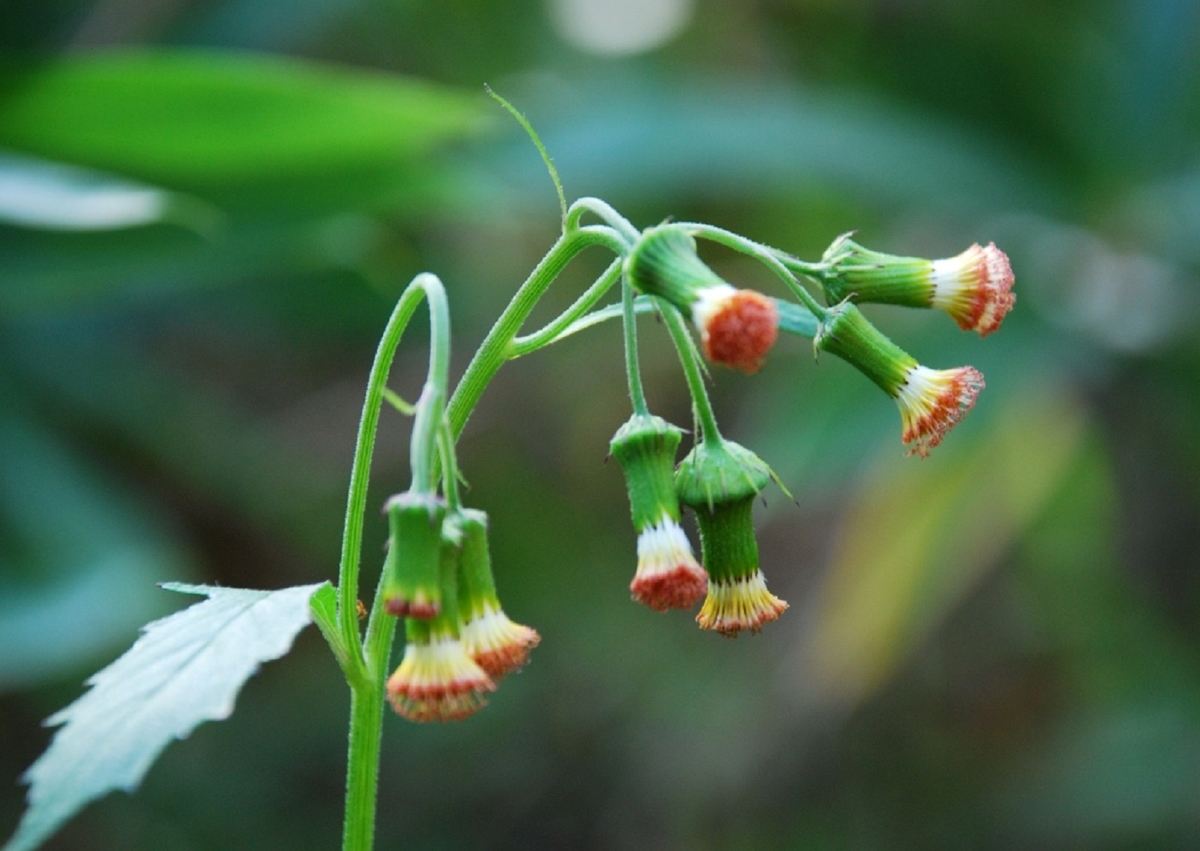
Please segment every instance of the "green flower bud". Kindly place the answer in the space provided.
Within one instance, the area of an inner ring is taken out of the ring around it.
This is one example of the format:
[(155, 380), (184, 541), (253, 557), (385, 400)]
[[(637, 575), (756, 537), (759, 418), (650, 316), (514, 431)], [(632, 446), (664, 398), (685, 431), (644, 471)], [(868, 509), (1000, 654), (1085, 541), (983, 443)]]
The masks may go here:
[(844, 302), (830, 309), (814, 340), (817, 348), (833, 353), (856, 367), (896, 401), (902, 417), (902, 442), (910, 447), (908, 453), (925, 457), (966, 414), (973, 406), (985, 383), (981, 372), (969, 366), (945, 370), (935, 370), (922, 366), (873, 326), (852, 303)]
[(443, 521), (446, 509), (445, 503), (435, 495), (409, 491), (391, 497), (384, 506), (389, 518), (389, 549), (385, 567), (386, 576), (383, 589), (385, 609), (389, 614), (417, 618), (432, 618), (441, 610), (442, 594), (439, 568)]
[(636, 414), (615, 433), (610, 445), (611, 454), (617, 458), (625, 475), (633, 523), (638, 535), (638, 566), (630, 587), (633, 599), (659, 611), (675, 608), (690, 608), (704, 596), (707, 586), (707, 575), (696, 561), (689, 541), (680, 524), (680, 511), (674, 483), (674, 460), (681, 438), (681, 430), (657, 416)]
[(502, 609), (496, 591), (487, 539), (487, 515), (481, 511), (465, 508), (459, 517), (463, 537), (458, 576), (458, 593), (460, 634), (466, 651), (483, 670), (496, 679), (520, 668), (527, 662), (530, 650), (540, 642), (540, 635), (533, 628), (512, 622)]
[(634, 288), (644, 293), (664, 298), (691, 319), (700, 335), (706, 357), (711, 361), (752, 373), (759, 369), (778, 336), (779, 314), (774, 301), (752, 290), (735, 288), (720, 278), (697, 256), (694, 238), (678, 227), (669, 225), (646, 229), (626, 260), (626, 272)]
[(709, 578), (707, 597), (696, 619), (700, 626), (733, 638), (744, 628), (756, 633), (765, 624), (778, 618), (787, 607), (786, 603), (769, 592), (759, 565), (759, 555), (753, 524), (753, 501), (771, 479), (770, 470), (754, 453), (732, 442), (721, 441), (715, 444), (699, 443), (680, 465), (676, 475), (676, 487), (680, 501), (695, 511), (700, 531), (703, 562)]

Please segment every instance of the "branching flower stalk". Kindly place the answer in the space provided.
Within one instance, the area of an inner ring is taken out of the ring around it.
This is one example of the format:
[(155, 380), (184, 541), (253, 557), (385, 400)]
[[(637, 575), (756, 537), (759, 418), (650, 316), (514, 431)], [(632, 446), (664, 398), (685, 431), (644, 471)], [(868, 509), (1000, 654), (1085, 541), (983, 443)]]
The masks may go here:
[[(639, 570), (630, 589), (635, 599), (656, 609), (689, 608), (703, 598), (699, 624), (728, 636), (758, 629), (781, 615), (788, 605), (767, 591), (759, 565), (750, 505), (774, 475), (752, 451), (722, 438), (708, 394), (703, 360), (686, 323), (690, 319), (709, 359), (753, 373), (781, 331), (812, 338), (817, 347), (844, 358), (898, 401), (904, 421), (903, 439), (924, 456), (972, 406), (983, 381), (969, 366), (957, 371), (926, 371), (873, 328), (849, 302), (880, 299), (913, 306), (956, 305), (949, 313), (967, 328), (965, 303), (994, 330), (1013, 302), (1008, 261), (994, 246), (937, 263), (869, 252), (841, 237), (820, 261), (811, 263), (715, 226), (680, 222), (639, 230), (599, 198), (583, 198), (564, 208), (562, 234), (516, 292), (478, 348), (451, 395), (447, 393), (450, 331), (446, 291), (436, 276), (421, 274), (404, 291), (385, 329), (369, 378), (351, 477), (338, 590), (338, 624), (321, 623), (352, 691), (344, 850), (372, 849), (382, 719), (392, 641), (399, 615), (410, 620), (409, 635), (431, 635), (422, 623), (440, 623), (440, 585), (446, 580), (446, 547), (461, 547), (461, 507), (455, 444), (492, 378), (506, 362), (539, 351), (573, 334), (611, 319), (621, 318), (632, 418), (612, 443), (627, 476), (639, 542)], [(428, 376), (413, 413), (411, 490), (388, 501), (389, 511), (407, 510), (409, 526), (394, 526), (389, 555), (362, 635), (359, 624), (357, 591), (369, 469), (381, 404), (393, 396), (385, 383), (404, 330), (422, 300), (427, 300), (432, 328)], [(657, 311), (678, 353), (696, 419), (696, 442), (669, 482), (680, 431), (651, 414), (638, 368), (637, 316)], [(484, 704), (482, 693), (495, 687), (485, 672), (463, 674), (468, 661), (453, 630), (428, 646), (431, 660), (403, 681), (409, 716), (423, 721), (464, 717)], [(521, 335), (522, 327), (548, 288), (577, 256), (593, 246), (612, 252), (615, 260), (564, 312), (536, 331)], [(781, 280), (788, 298), (772, 298), (725, 283), (695, 254), (697, 237), (758, 259)], [(487, 617), (507, 655), (519, 667), (538, 638), (533, 630), (512, 623), (500, 610), (487, 566)], [(702, 568), (678, 523), (680, 504), (694, 509), (701, 528)], [(429, 535), (442, 542), (441, 572), (421, 573), (418, 540)], [(933, 298), (930, 286), (951, 287), (954, 298)], [(599, 306), (620, 280), (620, 302)], [(825, 305), (804, 284), (805, 279), (821, 291)]]

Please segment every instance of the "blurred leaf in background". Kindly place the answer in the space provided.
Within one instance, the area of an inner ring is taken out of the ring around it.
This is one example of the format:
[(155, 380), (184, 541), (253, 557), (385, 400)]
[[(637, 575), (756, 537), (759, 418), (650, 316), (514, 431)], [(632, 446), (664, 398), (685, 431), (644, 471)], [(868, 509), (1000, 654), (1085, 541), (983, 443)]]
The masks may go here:
[[(880, 250), (939, 257), (994, 239), (1013, 259), (1019, 302), (1001, 332), (980, 342), (939, 317), (883, 307), (869, 315), (925, 364), (978, 366), (989, 382), (970, 418), (926, 461), (902, 460), (894, 405), (850, 368), (787, 340), (755, 378), (717, 372), (714, 398), (724, 430), (774, 465), (800, 505), (775, 495), (760, 513), (764, 570), (793, 609), (760, 636), (727, 643), (627, 601), (635, 554), (619, 474), (602, 460), (611, 434), (627, 416), (618, 329), (604, 326), (502, 370), (463, 437), (468, 499), (492, 515), (494, 558), (506, 609), (544, 635), (534, 663), (471, 722), (439, 729), (388, 723), (382, 784), (380, 847), (1186, 849), (1200, 846), (1200, 616), (1200, 354), (1197, 4), (1183, 0), (948, 0), (544, 2), (68, 0), (0, 3), (0, 411), (0, 773), (15, 780), (47, 743), (38, 722), (79, 695), (81, 681), (131, 642), (137, 625), (162, 613), (151, 579), (276, 588), (332, 577), (352, 438), (370, 353), (399, 288), (426, 268), (448, 282), (458, 369), (557, 231), (556, 199), (534, 150), (478, 93), (486, 81), (529, 114), (573, 195), (599, 194), (642, 226), (671, 217), (704, 220), (812, 258), (847, 229)], [(328, 848), (338, 841), (346, 707), (334, 664), (315, 638), (301, 638), (295, 655), (248, 686), (236, 716), (169, 751), (134, 798), (106, 798), (70, 825), (46, 848)], [(690, 417), (670, 348), (647, 323), (643, 357), (651, 406), (679, 423)], [(379, 500), (405, 482), (403, 422), (386, 417), (373, 490)], [(425, 369), (419, 333), (395, 370), (396, 391), (412, 396)], [(768, 275), (715, 250), (705, 256), (729, 280), (773, 289)], [(586, 256), (547, 301), (567, 304), (604, 260)], [(0, 825), (17, 824), (22, 789), (0, 794)]]

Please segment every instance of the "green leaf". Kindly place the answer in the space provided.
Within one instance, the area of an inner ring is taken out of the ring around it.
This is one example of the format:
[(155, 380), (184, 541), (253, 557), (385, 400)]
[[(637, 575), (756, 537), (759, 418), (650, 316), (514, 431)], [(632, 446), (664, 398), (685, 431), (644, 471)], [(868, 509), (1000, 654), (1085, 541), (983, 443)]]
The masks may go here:
[(109, 51), (74, 55), (8, 81), (6, 98), (0, 104), (0, 145), (50, 158), (120, 173), (166, 187), (219, 196), (238, 205), (267, 199), (276, 206), (283, 195), (335, 194), (342, 199), (384, 192), (421, 178), (412, 168), (396, 170), (439, 143), (462, 136), (479, 126), (480, 99), (421, 82), (385, 74), (253, 54), (160, 49), (132, 51)]
[(47, 725), (63, 725), (47, 750), (23, 776), (30, 785), (29, 804), (16, 833), (1, 851), (29, 851), (39, 845), (87, 803), (115, 789), (134, 790), (156, 758), (171, 740), (184, 738), (202, 721), (224, 719), (232, 713), (238, 690), (262, 663), (285, 655), (299, 630), (311, 621), (309, 601), (322, 585), (299, 586), (273, 592), (168, 583), (162, 586), (169, 590), (208, 596), (207, 600), (150, 624), (128, 652), (87, 681), (93, 687), (85, 695), (47, 720)]

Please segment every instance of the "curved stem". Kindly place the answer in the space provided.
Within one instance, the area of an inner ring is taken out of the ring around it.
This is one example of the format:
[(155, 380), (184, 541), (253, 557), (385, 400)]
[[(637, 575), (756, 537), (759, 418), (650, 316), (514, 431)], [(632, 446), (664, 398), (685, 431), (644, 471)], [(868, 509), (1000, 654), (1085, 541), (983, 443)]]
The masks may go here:
[(660, 313), (677, 351), (693, 401), (702, 432), (702, 439), (708, 444), (721, 443), (721, 438), (704, 382), (698, 357), (691, 338), (678, 311), (674, 306), (660, 298), (655, 298)]
[(512, 343), (521, 326), (548, 287), (574, 257), (591, 245), (604, 245), (619, 256), (624, 256), (626, 246), (611, 228), (604, 226), (585, 226), (562, 235), (522, 285), (490, 330), (469, 364), (448, 403), (447, 412), (452, 435), (457, 439), (486, 387), (502, 365), (514, 355)]
[(631, 401), (634, 413), (640, 415), (648, 415), (648, 408), (644, 393), (639, 364), (636, 318), (633, 287), (626, 276), (622, 285), (622, 307), (626, 369)]
[(530, 334), (513, 338), (510, 346), (511, 358), (519, 357), (533, 352), (557, 340), (561, 333), (591, 309), (608, 291), (617, 280), (621, 272), (623, 260), (619, 257), (605, 271), (564, 313), (537, 331)]
[(422, 298), (429, 298), (431, 319), (430, 362), (429, 376), (418, 407), (413, 433), (413, 458), (414, 486), (437, 483), (431, 475), (432, 440), (436, 440), (436, 428), (431, 430), (429, 423), (434, 409), (441, 410), (448, 378), (449, 356), (449, 318), (444, 289), (436, 276), (423, 274), (414, 279), (403, 292), (385, 328), (371, 369), (360, 422), (351, 474), (338, 577), (338, 616), (343, 639), (351, 655), (351, 665), (360, 677), (364, 674), (361, 637), (358, 625), (357, 598), (362, 536), (371, 461), (387, 377), (402, 335)]
[(718, 227), (699, 223), (681, 223), (674, 225), (696, 236), (721, 244), (759, 260), (781, 278), (787, 286), (810, 312), (820, 320), (824, 321), (826, 317), (826, 310), (808, 291), (780, 259), (774, 249)]
[(640, 237), (640, 231), (610, 205), (602, 200), (594, 197), (583, 197), (575, 201), (567, 211), (565, 226), (568, 231), (579, 227), (579, 223), (585, 213), (591, 212), (619, 233), (630, 246)]
[(410, 461), (412, 469), (412, 491), (434, 495), (437, 490), (436, 457), (438, 432), (442, 421), (447, 390), (450, 355), (450, 329), (449, 310), (444, 286), (434, 274), (422, 273), (413, 280), (409, 287), (420, 287), (428, 300), (431, 326), (430, 349), (430, 363), (425, 384), (417, 403), (411, 440)]

